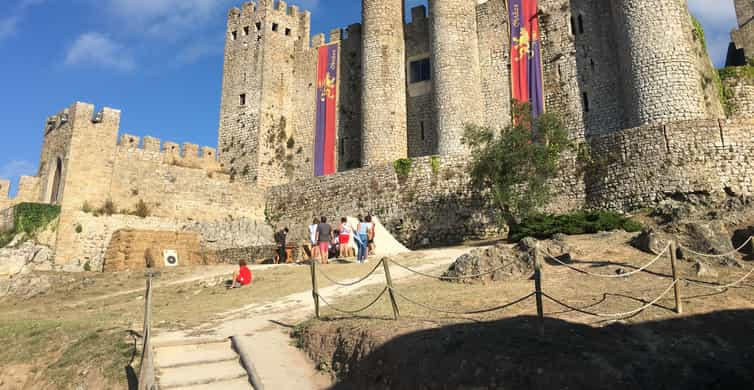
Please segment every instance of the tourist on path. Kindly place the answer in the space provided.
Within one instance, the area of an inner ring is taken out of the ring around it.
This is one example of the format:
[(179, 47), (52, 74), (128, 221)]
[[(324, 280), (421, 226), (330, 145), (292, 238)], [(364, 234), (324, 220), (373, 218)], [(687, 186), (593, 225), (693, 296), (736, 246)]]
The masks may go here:
[(352, 228), (349, 226), (347, 217), (341, 218), (341, 223), (339, 227), (339, 257), (344, 258), (348, 258), (348, 250), (352, 232)]
[(286, 241), (287, 236), (290, 230), (286, 227), (280, 231), (276, 233), (275, 238), (276, 243), (278, 252), (277, 260), (276, 264), (279, 264), (280, 262), (285, 263), (287, 262)]
[(241, 287), (248, 285), (252, 282), (253, 278), (251, 271), (247, 266), (246, 260), (239, 260), (239, 270), (235, 272), (233, 276), (233, 280), (230, 288), (234, 288)]
[(333, 238), (332, 228), (327, 222), (327, 218), (323, 216), (320, 220), (320, 224), (318, 224), (316, 232), (316, 241), (318, 242), (320, 255), (320, 260), (321, 264), (328, 264), (329, 249), (330, 243)]
[(365, 263), (367, 260), (368, 245), (369, 235), (369, 224), (364, 221), (363, 222), (360, 217), (360, 223), (358, 224), (357, 231), (358, 254), (357, 261), (360, 263)]
[(376, 248), (374, 240), (375, 234), (375, 224), (373, 223), (373, 219), (371, 215), (366, 215), (366, 223), (368, 226), (368, 231), (367, 252), (366, 256), (373, 256)]
[(317, 229), (319, 222), (316, 218), (314, 218), (312, 224), (308, 226), (309, 235), (310, 241), (310, 260), (314, 260), (319, 254), (317, 238)]

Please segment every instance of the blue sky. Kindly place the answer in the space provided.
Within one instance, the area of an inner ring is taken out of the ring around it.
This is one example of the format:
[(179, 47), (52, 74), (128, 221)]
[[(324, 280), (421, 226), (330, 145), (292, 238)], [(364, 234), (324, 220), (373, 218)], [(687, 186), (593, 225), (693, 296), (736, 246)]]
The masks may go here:
[[(35, 175), (41, 146), (43, 125), (46, 117), (77, 101), (93, 103), (98, 107), (107, 106), (123, 110), (121, 131), (140, 136), (150, 135), (166, 140), (216, 146), (222, 71), (225, 19), (228, 8), (241, 5), (242, 0), (4, 0), (0, 18), (0, 159), (0, 178), (14, 179), (14, 187), (19, 175)], [(690, 9), (701, 21), (707, 31), (710, 53), (717, 66), (722, 64), (730, 33), (735, 24), (732, 0), (689, 0)], [(325, 32), (336, 26), (346, 26), (359, 20), (360, 0), (288, 0), (289, 4), (312, 10), (312, 32)], [(427, 1), (407, 0), (407, 8)]]

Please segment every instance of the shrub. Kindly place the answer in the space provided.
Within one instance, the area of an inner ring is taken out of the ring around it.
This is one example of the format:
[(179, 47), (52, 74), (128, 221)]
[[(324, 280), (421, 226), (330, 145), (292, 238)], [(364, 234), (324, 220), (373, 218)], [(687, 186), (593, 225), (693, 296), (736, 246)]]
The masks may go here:
[(98, 214), (110, 216), (117, 213), (117, 209), (114, 203), (111, 199), (107, 199), (109, 200), (106, 200), (102, 207), (98, 210)]
[(93, 207), (91, 205), (88, 201), (85, 201), (82, 206), (81, 210), (86, 213), (90, 213), (93, 211)]
[(642, 227), (640, 223), (613, 212), (603, 211), (582, 211), (573, 213), (555, 216), (541, 214), (533, 215), (524, 219), (521, 223), (510, 225), (509, 240), (513, 242), (517, 242), (526, 237), (533, 237), (539, 239), (548, 239), (559, 233), (570, 235), (585, 234), (593, 234), (601, 231), (622, 230), (629, 232), (641, 231)]
[(25, 238), (34, 237), (36, 233), (46, 227), (60, 215), (60, 206), (46, 204), (28, 203), (22, 203), (15, 206), (14, 225), (14, 229), (4, 233), (0, 233), (0, 248), (7, 246), (14, 238), (20, 234), (25, 234)]
[(78, 234), (82, 233), (83, 232), (83, 228), (82, 225), (78, 224), (77, 224), (75, 228), (75, 232)]
[(142, 218), (145, 218), (149, 216), (151, 211), (149, 207), (146, 202), (145, 202), (141, 199), (140, 198), (136, 205), (134, 212), (131, 214)]
[(502, 130), (500, 136), (496, 136), (493, 129), (467, 124), (462, 142), (469, 147), (472, 157), (469, 169), (473, 187), (480, 191), (490, 191), (498, 210), (501, 224), (513, 224), (533, 214), (550, 200), (550, 180), (556, 177), (559, 171), (559, 162), (562, 151), (573, 147), (563, 123), (558, 117), (552, 114), (543, 114), (534, 120), (531, 113), (531, 106), (527, 104), (514, 103), (515, 124)]
[(440, 167), (440, 157), (435, 155), (431, 156), (429, 161), (430, 165), (433, 175), (437, 175), (439, 173)]
[(92, 270), (91, 267), (90, 261), (86, 261), (83, 266), (83, 270), (86, 272), (90, 272)]
[(411, 170), (412, 165), (413, 161), (409, 157), (404, 159), (399, 159), (394, 161), (393, 165), (396, 173), (399, 178), (403, 179), (407, 178)]
[(24, 232), (31, 237), (37, 231), (46, 227), (52, 221), (60, 215), (60, 206), (44, 204), (28, 203), (22, 203), (16, 206), (14, 219), (15, 231), (18, 233)]

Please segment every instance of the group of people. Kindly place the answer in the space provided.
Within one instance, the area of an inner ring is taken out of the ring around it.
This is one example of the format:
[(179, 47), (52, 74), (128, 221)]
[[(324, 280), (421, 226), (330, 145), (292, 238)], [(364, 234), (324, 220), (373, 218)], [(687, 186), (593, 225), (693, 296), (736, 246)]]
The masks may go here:
[(359, 263), (366, 263), (369, 255), (373, 253), (375, 249), (374, 239), (375, 233), (375, 225), (372, 221), (372, 217), (369, 215), (364, 218), (360, 217), (356, 226), (352, 226), (346, 217), (341, 218), (340, 222), (335, 230), (327, 221), (327, 217), (315, 218), (308, 228), (310, 241), (310, 259), (319, 258), (320, 264), (328, 264), (330, 257), (347, 258), (355, 255)]
[[(375, 252), (375, 225), (370, 214), (365, 217), (359, 216), (357, 225), (353, 227), (346, 217), (341, 218), (340, 222), (335, 230), (327, 221), (327, 217), (315, 218), (308, 227), (310, 246), (308, 250), (311, 262), (318, 258), (321, 264), (328, 264), (330, 258), (347, 258), (356, 256), (357, 262), (362, 263), (368, 262), (368, 257)], [(234, 273), (230, 288), (234, 288), (246, 286), (252, 282), (253, 276), (245, 261), (241, 260), (239, 264), (239, 269)], [(286, 227), (274, 234), (278, 252), (274, 263), (287, 262), (286, 240), (290, 229)]]

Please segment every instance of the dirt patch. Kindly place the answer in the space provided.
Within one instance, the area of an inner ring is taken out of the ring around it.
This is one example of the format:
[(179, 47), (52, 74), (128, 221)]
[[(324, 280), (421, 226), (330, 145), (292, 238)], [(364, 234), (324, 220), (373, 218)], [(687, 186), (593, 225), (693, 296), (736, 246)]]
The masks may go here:
[[(298, 331), (299, 342), (315, 362), (341, 380), (335, 389), (434, 389), (465, 388), (484, 389), (551, 388), (592, 389), (749, 388), (754, 381), (751, 360), (754, 356), (754, 334), (747, 324), (754, 320), (754, 281), (747, 281), (739, 287), (720, 292), (681, 282), (684, 316), (676, 315), (672, 291), (649, 309), (632, 316), (616, 319), (594, 317), (566, 309), (550, 301), (545, 301), (545, 337), (540, 339), (537, 331), (536, 308), (532, 297), (503, 310), (469, 316), (440, 313), (398, 298), (401, 316), (399, 321), (391, 320), (392, 309), (386, 298), (359, 318), (341, 316), (332, 311), (323, 310), (324, 320), (304, 323)], [(545, 291), (581, 309), (603, 313), (625, 312), (644, 305), (665, 291), (672, 280), (669, 259), (662, 258), (644, 271), (626, 279), (601, 279), (578, 273), (558, 263), (546, 262), (543, 269)], [(396, 284), (396, 289), (413, 300), (438, 309), (458, 311), (500, 307), (533, 292), (533, 281), (515, 280), (482, 284), (457, 284), (425, 279), (411, 279)], [(565, 238), (573, 256), (569, 265), (595, 274), (616, 275), (635, 270), (655, 258), (628, 245), (635, 235), (620, 232)], [(724, 283), (735, 280), (754, 266), (753, 262), (743, 261), (745, 270), (712, 265), (717, 276), (698, 277), (693, 263), (678, 262), (681, 277), (699, 282)], [(359, 307), (381, 290), (376, 287), (334, 302), (341, 307)]]
[[(303, 333), (304, 346), (322, 359), (329, 355), (335, 358), (334, 368), (342, 370), (342, 381), (333, 389), (439, 389), (462, 388), (487, 389), (564, 389), (634, 389), (639, 388), (670, 389), (749, 388), (754, 381), (750, 360), (754, 357), (753, 336), (748, 328), (740, 325), (754, 321), (754, 310), (718, 312), (704, 315), (630, 325), (614, 324), (601, 328), (550, 318), (546, 321), (547, 336), (540, 340), (535, 331), (536, 317), (522, 316), (481, 323), (445, 324), (429, 329), (424, 322), (406, 321), (401, 323), (401, 332), (386, 341), (360, 328), (358, 320), (336, 323), (318, 322)], [(714, 324), (715, 332), (710, 332), (710, 324)]]

